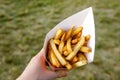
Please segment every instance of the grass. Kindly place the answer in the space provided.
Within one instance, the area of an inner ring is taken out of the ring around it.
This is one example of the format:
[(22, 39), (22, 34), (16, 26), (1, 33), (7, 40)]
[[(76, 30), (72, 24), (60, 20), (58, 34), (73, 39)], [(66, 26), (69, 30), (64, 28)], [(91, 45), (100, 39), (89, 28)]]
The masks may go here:
[(96, 26), (96, 45), (95, 58), (93, 63), (79, 68), (74, 69), (70, 71), (67, 77), (56, 79), (57, 80), (119, 80), (120, 78), (119, 73), (120, 75), (120, 62), (119, 64), (120, 58), (120, 42), (120, 14), (119, 10), (120, 10), (119, 0), (100, 0), (102, 1), (96, 0), (89, 0), (91, 1), (85, 0), (60, 0), (62, 1), (56, 0), (35, 0), (31, 1), (27, 0), (0, 0), (0, 80), (14, 80), (20, 75), (31, 58), (39, 52), (43, 45), (44, 39), (47, 32), (51, 29), (58, 23), (69, 16), (81, 10), (90, 6), (92, 6), (94, 11), (95, 22)]

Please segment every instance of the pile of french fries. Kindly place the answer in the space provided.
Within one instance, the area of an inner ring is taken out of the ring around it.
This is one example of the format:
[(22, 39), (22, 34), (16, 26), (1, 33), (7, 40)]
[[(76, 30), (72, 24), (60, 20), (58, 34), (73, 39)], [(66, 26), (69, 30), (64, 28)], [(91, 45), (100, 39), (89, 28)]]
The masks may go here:
[(89, 34), (85, 36), (81, 36), (82, 34), (83, 27), (81, 26), (77, 28), (75, 28), (74, 26), (72, 27), (67, 31), (64, 30), (60, 28), (58, 29), (54, 37), (49, 40), (47, 52), (47, 58), (50, 64), (55, 67), (58, 68), (67, 68), (67, 70), (69, 70), (75, 67), (79, 67), (88, 63), (87, 59), (85, 55), (86, 54), (90, 53), (91, 51), (91, 50), (87, 45), (90, 39), (90, 35)]

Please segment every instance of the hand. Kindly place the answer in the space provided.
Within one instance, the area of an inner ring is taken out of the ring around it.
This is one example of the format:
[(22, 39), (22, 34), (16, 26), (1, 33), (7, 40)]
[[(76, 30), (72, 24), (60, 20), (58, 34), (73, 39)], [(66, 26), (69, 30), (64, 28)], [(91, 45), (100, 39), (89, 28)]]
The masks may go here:
[(19, 76), (17, 80), (50, 80), (55, 78), (62, 77), (67, 75), (67, 72), (65, 71), (60, 71), (54, 72), (47, 69), (45, 62), (45, 58), (43, 48), (37, 55), (33, 57), (25, 69), (23, 73)]

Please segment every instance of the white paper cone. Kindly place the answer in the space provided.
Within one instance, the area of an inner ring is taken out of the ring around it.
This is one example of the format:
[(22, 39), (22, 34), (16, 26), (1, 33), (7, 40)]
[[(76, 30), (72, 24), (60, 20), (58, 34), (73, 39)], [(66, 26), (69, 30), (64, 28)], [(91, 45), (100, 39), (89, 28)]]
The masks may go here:
[(93, 14), (92, 7), (90, 7), (88, 8), (83, 10), (67, 18), (58, 24), (51, 30), (48, 32), (45, 38), (45, 40), (43, 48), (45, 50), (45, 54), (47, 50), (46, 51), (47, 47), (47, 44), (49, 40), (49, 39), (53, 38), (56, 32), (59, 28), (62, 28), (63, 30), (67, 30), (72, 26), (78, 27), (81, 26), (83, 27), (82, 35), (86, 35), (90, 34), (91, 36), (91, 38), (88, 44), (88, 45), (92, 50), (93, 51), (87, 54), (86, 55), (88, 62), (89, 63), (93, 61), (94, 57), (95, 43), (95, 30), (94, 19)]

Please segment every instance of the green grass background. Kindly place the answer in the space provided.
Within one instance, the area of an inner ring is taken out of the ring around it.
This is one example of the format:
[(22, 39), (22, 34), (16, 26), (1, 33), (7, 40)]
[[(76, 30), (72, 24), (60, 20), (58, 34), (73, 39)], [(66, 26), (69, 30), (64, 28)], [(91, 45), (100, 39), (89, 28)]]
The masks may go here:
[(14, 80), (20, 75), (31, 58), (39, 52), (43, 45), (44, 39), (47, 32), (51, 29), (57, 24), (64, 19), (79, 11), (88, 7), (91, 6), (93, 7), (95, 20), (96, 30), (96, 46), (94, 62), (88, 65), (86, 65), (82, 67), (74, 69), (70, 71), (69, 72), (67, 77), (55, 79), (58, 80), (119, 80), (120, 78), (120, 7), (119, 0), (0, 0), (0, 80)]

